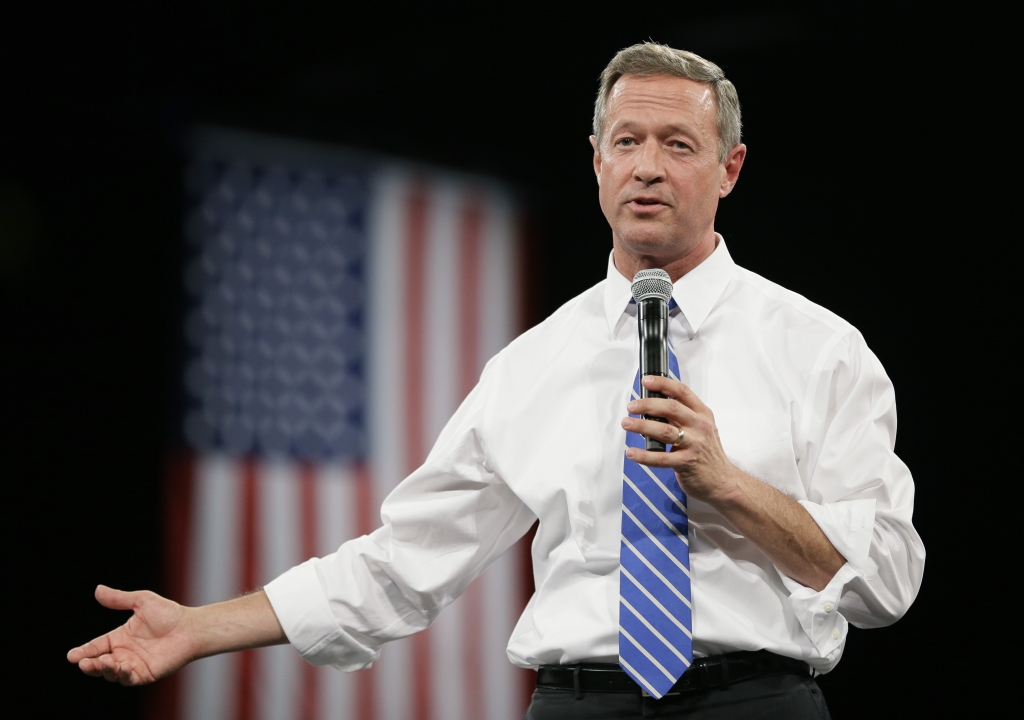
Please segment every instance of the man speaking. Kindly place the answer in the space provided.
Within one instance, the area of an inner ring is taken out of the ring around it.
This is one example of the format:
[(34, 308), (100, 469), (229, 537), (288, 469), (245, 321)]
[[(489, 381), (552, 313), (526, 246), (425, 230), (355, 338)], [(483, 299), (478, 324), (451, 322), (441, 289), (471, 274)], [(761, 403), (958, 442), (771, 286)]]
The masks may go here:
[[(828, 717), (813, 676), (835, 668), (842, 654), (849, 623), (868, 628), (891, 624), (909, 608), (921, 584), (925, 552), (912, 523), (914, 487), (910, 472), (893, 452), (896, 426), (893, 385), (857, 330), (836, 315), (736, 265), (713, 225), (719, 202), (736, 185), (745, 157), (737, 92), (716, 65), (690, 53), (647, 42), (620, 51), (602, 73), (591, 138), (601, 206), (613, 232), (607, 277), (520, 337), (489, 362), (478, 384), (447, 425), (424, 464), (398, 486), (382, 505), (382, 528), (344, 544), (334, 554), (296, 566), (253, 595), (191, 609), (148, 592), (123, 592), (100, 586), (96, 598), (107, 607), (135, 611), (127, 624), (68, 653), (84, 672), (128, 685), (148, 683), (211, 654), (288, 642), (309, 662), (350, 671), (369, 667), (384, 643), (422, 630), (494, 560), (540, 520), (532, 550), (535, 591), (508, 644), (509, 659), (539, 672), (528, 718), (673, 718)], [(638, 314), (650, 313), (648, 296), (660, 297), (666, 362), (664, 374), (640, 374)]]

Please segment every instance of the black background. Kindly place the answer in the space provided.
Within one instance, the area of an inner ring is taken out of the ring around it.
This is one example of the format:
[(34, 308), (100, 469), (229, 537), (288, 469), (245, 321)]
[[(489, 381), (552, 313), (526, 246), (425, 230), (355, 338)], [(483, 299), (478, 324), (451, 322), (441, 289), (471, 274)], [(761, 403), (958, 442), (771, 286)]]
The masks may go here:
[(1005, 578), (1016, 557), (1007, 502), (1016, 478), (1007, 413), (1018, 363), (1008, 351), (1020, 323), (1006, 312), (1010, 281), (1012, 143), (1009, 18), (993, 14), (831, 5), (830, 9), (595, 4), (575, 11), (519, 6), (415, 12), (396, 7), (209, 4), (200, 9), (44, 11), (9, 25), (7, 116), (0, 194), (3, 240), (5, 470), (8, 562), (5, 609), (15, 694), (33, 716), (138, 718), (146, 694), (82, 676), (63, 659), (66, 650), (118, 622), (90, 598), (97, 581), (124, 588), (161, 587), (159, 480), (175, 434), (169, 422), (178, 384), (182, 137), (197, 122), (365, 148), (505, 178), (529, 197), (537, 233), (539, 318), (603, 277), (611, 235), (598, 207), (588, 136), (597, 75), (617, 49), (648, 38), (697, 51), (720, 64), (739, 89), (749, 154), (738, 187), (722, 204), (718, 224), (737, 262), (838, 313), (859, 327), (894, 381), (900, 410), (899, 451), (918, 481), (915, 521), (929, 551), (924, 585), (908, 615), (892, 628), (851, 632), (843, 662), (821, 682), (835, 718), (960, 715), (996, 697), (1016, 616)]

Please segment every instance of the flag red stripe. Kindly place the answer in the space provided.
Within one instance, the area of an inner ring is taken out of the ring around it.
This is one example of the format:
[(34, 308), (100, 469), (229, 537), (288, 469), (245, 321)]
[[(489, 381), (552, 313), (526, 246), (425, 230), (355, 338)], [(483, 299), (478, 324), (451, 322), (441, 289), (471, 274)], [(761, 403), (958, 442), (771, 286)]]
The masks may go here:
[[(424, 382), (425, 360), (426, 259), (428, 200), (426, 183), (420, 178), (411, 183), (408, 197), (405, 252), (405, 398), (405, 451), (406, 473), (412, 473), (425, 460), (424, 416), (425, 392)], [(430, 637), (428, 630), (412, 636), (412, 691), (413, 713), (415, 720), (431, 720), (433, 705), (432, 698)]]
[(463, 207), (460, 220), (459, 297), (459, 331), (460, 335), (459, 352), (459, 378), (460, 400), (466, 397), (475, 385), (479, 369), (480, 347), (480, 281), (482, 210), (482, 199), (475, 195), (467, 198)]
[[(191, 533), (195, 459), (189, 451), (180, 451), (171, 456), (167, 461), (163, 487), (165, 587), (163, 591), (169, 598), (182, 603), (189, 603), (191, 590), (188, 586), (189, 553)], [(182, 686), (182, 673), (175, 673), (154, 685), (147, 695), (144, 716), (150, 720), (175, 720), (181, 716)]]
[[(317, 500), (316, 471), (313, 465), (304, 461), (299, 467), (299, 471), (301, 554), (303, 559), (318, 556), (318, 544), (319, 526), (317, 512)], [(320, 676), (317, 668), (304, 661), (301, 664), (301, 682), (299, 716), (300, 720), (316, 720), (319, 716), (319, 682)]]
[[(480, 292), (481, 235), (483, 215), (482, 199), (473, 193), (464, 200), (460, 220), (459, 286), (459, 360), (458, 367), (460, 400), (467, 396), (477, 381), (480, 358), (480, 307), (482, 300)], [(466, 718), (484, 718), (482, 627), (482, 602), (480, 580), (475, 580), (462, 595), (463, 655), (463, 684)]]
[(412, 473), (424, 460), (424, 394), (425, 350), (426, 260), (427, 192), (424, 182), (419, 180), (412, 183), (409, 194), (405, 254), (406, 265), (405, 272), (405, 373), (405, 453), (406, 473)]
[(189, 554), (192, 517), (193, 491), (195, 470), (195, 458), (190, 452), (182, 451), (173, 456), (169, 462), (165, 484), (164, 506), (167, 544), (165, 548), (165, 558), (167, 577), (167, 585), (166, 590), (168, 597), (182, 603), (189, 602), (191, 589), (188, 585)]
[[(368, 534), (376, 528), (375, 516), (376, 512), (372, 480), (369, 468), (360, 461), (354, 468), (354, 496), (356, 531), (357, 538)], [(372, 667), (355, 674), (355, 694), (356, 720), (377, 720), (376, 689), (376, 668)]]
[(514, 223), (517, 270), (517, 326), (514, 331), (517, 335), (531, 328), (541, 320), (542, 309), (540, 303), (540, 270), (537, 260), (539, 239), (536, 225), (529, 216), (517, 212)]
[[(240, 577), (240, 592), (248, 592), (255, 588), (258, 582), (259, 562), (258, 552), (259, 530), (258, 524), (259, 510), (257, 467), (257, 459), (249, 457), (242, 462), (241, 493), (241, 514), (240, 521), (242, 559)], [(237, 691), (236, 720), (254, 720), (256, 716), (256, 694), (257, 655), (252, 649), (239, 654), (238, 663), (239, 677)]]
[[(538, 229), (532, 217), (521, 212), (516, 215), (514, 222), (518, 272), (518, 324), (516, 334), (524, 332), (539, 322), (541, 317), (539, 264), (537, 260), (539, 246)], [(517, 609), (517, 615), (523, 611), (535, 592), (532, 561), (532, 543), (536, 533), (537, 522), (514, 548), (519, 567), (519, 583), (521, 594)], [(536, 670), (516, 669), (520, 680), (521, 703), (524, 710), (529, 706), (536, 686)]]

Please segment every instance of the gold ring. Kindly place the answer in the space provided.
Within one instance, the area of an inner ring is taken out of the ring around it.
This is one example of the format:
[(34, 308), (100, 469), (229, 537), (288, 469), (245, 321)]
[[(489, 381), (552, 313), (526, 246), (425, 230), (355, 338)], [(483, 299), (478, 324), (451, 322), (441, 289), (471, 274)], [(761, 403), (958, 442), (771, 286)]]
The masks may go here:
[(679, 429), (678, 435), (676, 439), (672, 444), (672, 445), (676, 446), (680, 444), (682, 441), (684, 437), (684, 431), (683, 429)]

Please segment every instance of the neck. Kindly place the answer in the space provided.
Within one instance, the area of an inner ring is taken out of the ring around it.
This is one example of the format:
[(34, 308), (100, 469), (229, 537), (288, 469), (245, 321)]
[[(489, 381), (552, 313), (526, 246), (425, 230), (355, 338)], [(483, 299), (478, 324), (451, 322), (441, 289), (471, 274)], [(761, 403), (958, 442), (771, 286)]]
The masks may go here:
[(613, 261), (616, 269), (630, 281), (638, 271), (646, 269), (663, 269), (668, 273), (673, 283), (697, 266), (713, 253), (717, 245), (717, 237), (712, 230), (696, 245), (691, 248), (684, 254), (672, 257), (634, 253), (627, 249), (615, 238), (613, 242)]

